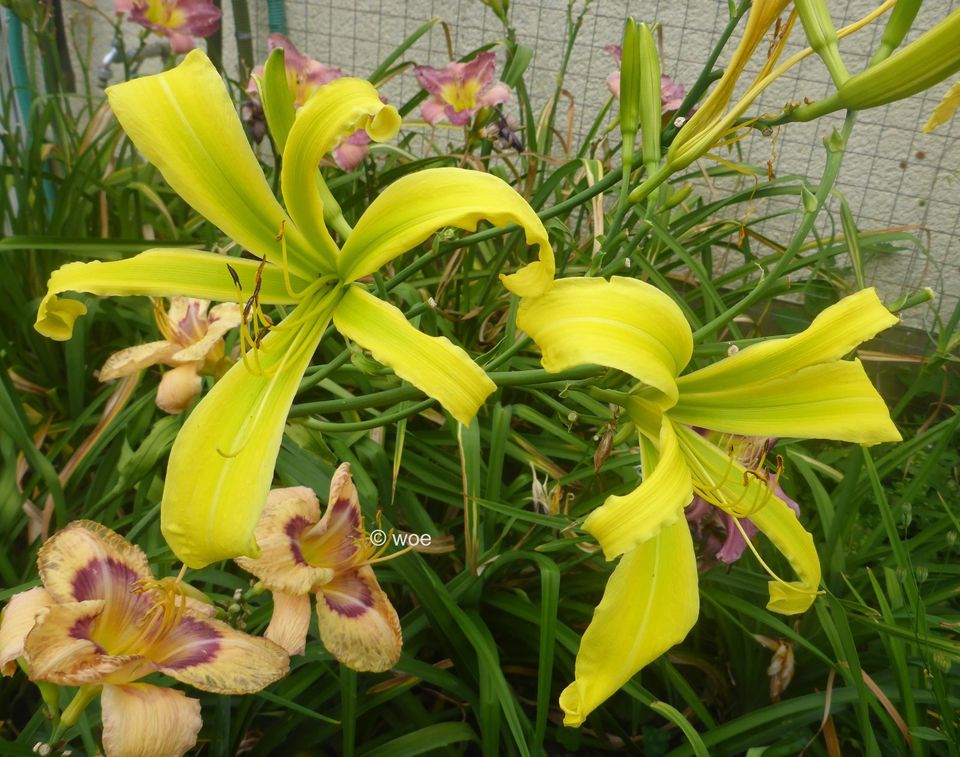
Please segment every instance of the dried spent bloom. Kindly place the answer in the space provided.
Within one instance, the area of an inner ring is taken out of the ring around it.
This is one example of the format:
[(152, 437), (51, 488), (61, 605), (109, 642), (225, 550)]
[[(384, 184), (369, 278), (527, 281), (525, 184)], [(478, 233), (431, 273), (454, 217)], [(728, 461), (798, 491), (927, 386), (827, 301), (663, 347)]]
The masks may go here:
[(495, 55), (492, 51), (478, 54), (473, 60), (466, 63), (452, 62), (440, 69), (424, 66), (415, 67), (414, 72), (420, 84), (431, 96), (421, 107), (421, 114), (427, 123), (434, 125), (445, 118), (454, 125), (466, 125), (481, 108), (502, 104), (510, 98), (510, 89), (502, 82), (493, 82), (495, 66)]
[(115, 0), (114, 6), (117, 14), (127, 13), (129, 20), (169, 39), (172, 50), (176, 53), (187, 53), (195, 47), (194, 37), (208, 37), (217, 31), (222, 14), (219, 8), (210, 0)]
[(255, 533), (262, 554), (258, 559), (238, 558), (235, 562), (256, 576), (273, 592), (274, 612), (265, 636), (283, 646), (290, 654), (303, 654), (310, 618), (310, 594), (315, 593), (320, 635), (328, 651), (346, 666), (359, 671), (384, 671), (395, 665), (401, 652), (402, 636), (397, 613), (378, 583), (371, 564), (381, 557), (383, 549), (373, 544), (364, 527), (358, 496), (351, 478), (349, 464), (343, 463), (332, 477), (327, 508), (321, 519), (316, 494), (305, 486), (272, 490)]
[(225, 368), (223, 335), (228, 331), (241, 325), (241, 309), (237, 303), (222, 303), (209, 309), (209, 301), (186, 297), (173, 297), (166, 312), (158, 302), (155, 308), (155, 318), (163, 340), (127, 348), (110, 356), (99, 373), (99, 380), (103, 382), (126, 376), (152, 365), (169, 365), (174, 369), (164, 373), (157, 392), (156, 403), (159, 408), (170, 414), (182, 413), (201, 391), (201, 374), (219, 375)]
[[(661, 75), (661, 104), (663, 112), (676, 111), (682, 103), (686, 93), (684, 86), (665, 75)], [(611, 93), (618, 99), (620, 98), (620, 81), (621, 75), (619, 69), (622, 56), (622, 48), (618, 45), (608, 45), (603, 49), (615, 58), (618, 70), (610, 74), (607, 79), (607, 86)]]
[(194, 746), (201, 726), (200, 702), (177, 690), (136, 681), (157, 671), (204, 691), (226, 694), (254, 693), (287, 674), (289, 658), (281, 647), (268, 640), (250, 636), (210, 617), (214, 607), (197, 598), (201, 594), (178, 579), (155, 579), (142, 550), (100, 524), (80, 519), (71, 523), (44, 543), (37, 560), (43, 586), (14, 595), (6, 606), (0, 626), (0, 673), (10, 676), (16, 669), (15, 660), (22, 657), (31, 680), (80, 687), (79, 701), (90, 701), (100, 689), (103, 723), (103, 743), (107, 757), (180, 756)]

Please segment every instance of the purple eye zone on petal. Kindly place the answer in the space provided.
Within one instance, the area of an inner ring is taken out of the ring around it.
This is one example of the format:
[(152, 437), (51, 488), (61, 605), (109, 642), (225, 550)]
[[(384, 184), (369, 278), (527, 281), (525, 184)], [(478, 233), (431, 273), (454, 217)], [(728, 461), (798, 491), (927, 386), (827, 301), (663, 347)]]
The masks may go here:
[(113, 558), (102, 559), (94, 558), (76, 573), (72, 582), (72, 593), (77, 601), (96, 599), (108, 599), (118, 586), (126, 590), (142, 577), (124, 563)]
[(323, 598), (329, 609), (347, 618), (356, 618), (362, 615), (375, 605), (372, 591), (366, 582), (355, 573), (351, 575), (339, 577), (335, 580), (335, 588), (331, 591), (323, 591)]
[(311, 521), (307, 518), (303, 516), (296, 516), (287, 522), (284, 528), (284, 532), (290, 541), (290, 549), (292, 557), (295, 563), (299, 565), (306, 565), (307, 562), (303, 555), (300, 543), (300, 537), (304, 529), (312, 525)]
[(164, 668), (182, 669), (210, 662), (215, 658), (220, 648), (219, 640), (222, 636), (221, 632), (211, 625), (190, 616), (181, 619), (175, 631), (166, 639), (166, 643), (171, 644), (178, 643), (178, 651), (171, 657), (162, 661)]
[(100, 654), (106, 654), (106, 650), (98, 643), (91, 638), (95, 616), (91, 615), (76, 620), (69, 630), (69, 635), (71, 638), (90, 641), (95, 645), (96, 652)]

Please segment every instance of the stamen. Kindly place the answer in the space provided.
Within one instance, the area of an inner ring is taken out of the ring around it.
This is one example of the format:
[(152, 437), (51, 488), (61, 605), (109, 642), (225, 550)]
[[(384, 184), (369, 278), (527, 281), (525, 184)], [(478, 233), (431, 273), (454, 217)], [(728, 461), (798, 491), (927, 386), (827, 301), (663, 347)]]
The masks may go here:
[(747, 546), (753, 554), (763, 569), (773, 580), (782, 585), (787, 586), (793, 589), (797, 588), (781, 578), (771, 569), (759, 554), (756, 548), (740, 523), (738, 518), (734, 518), (734, 524), (740, 532)]

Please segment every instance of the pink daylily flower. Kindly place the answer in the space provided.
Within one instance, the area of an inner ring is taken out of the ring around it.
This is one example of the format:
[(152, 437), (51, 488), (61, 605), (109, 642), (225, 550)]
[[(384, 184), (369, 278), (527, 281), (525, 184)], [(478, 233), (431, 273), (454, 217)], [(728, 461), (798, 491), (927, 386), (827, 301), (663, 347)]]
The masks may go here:
[[(694, 534), (703, 547), (703, 554), (707, 561), (715, 559), (729, 565), (740, 559), (747, 547), (744, 535), (751, 540), (758, 532), (756, 526), (747, 518), (736, 519), (731, 515), (713, 506), (700, 497), (696, 495), (685, 511), (685, 518), (693, 526)], [(749, 470), (757, 471), (759, 475), (768, 475), (760, 470), (763, 460), (777, 439), (753, 439), (739, 436), (734, 442), (736, 459)], [(790, 507), (800, 517), (800, 506), (783, 492), (776, 475), (769, 478), (770, 492)], [(737, 527), (736, 520), (738, 520), (743, 532)]]
[(466, 125), (481, 108), (494, 106), (506, 102), (510, 97), (510, 89), (500, 81), (493, 83), (495, 64), (495, 54), (488, 51), (480, 54), (467, 63), (452, 62), (442, 69), (421, 66), (415, 67), (414, 72), (420, 84), (431, 96), (421, 107), (421, 114), (426, 122), (433, 125), (445, 118), (455, 125)]
[[(268, 38), (268, 49), (272, 51), (279, 48), (284, 50), (284, 61), (288, 87), (293, 98), (295, 108), (301, 108), (311, 96), (324, 85), (346, 75), (339, 67), (327, 66), (301, 53), (290, 39), (279, 33), (271, 33)], [(368, 145), (371, 140), (365, 130), (360, 129), (344, 138), (333, 152), (333, 160), (343, 171), (352, 171), (365, 159), (369, 151)], [(263, 75), (263, 65), (254, 68), (246, 90), (252, 100), (251, 116), (245, 119), (249, 123), (263, 117), (255, 78)], [(262, 138), (263, 132), (254, 126), (254, 133), (259, 135), (258, 141)]]
[[(661, 105), (663, 111), (676, 111), (682, 103), (686, 93), (684, 86), (665, 75), (661, 75)], [(615, 45), (609, 45), (603, 49), (615, 58), (618, 67), (617, 71), (610, 74), (607, 80), (607, 86), (611, 93), (619, 100), (620, 96), (620, 73), (619, 68), (621, 64), (622, 52), (621, 46)]]
[(168, 38), (174, 53), (187, 53), (195, 47), (194, 37), (207, 37), (218, 30), (222, 13), (211, 0), (115, 0), (114, 7), (117, 14), (128, 14), (129, 20)]

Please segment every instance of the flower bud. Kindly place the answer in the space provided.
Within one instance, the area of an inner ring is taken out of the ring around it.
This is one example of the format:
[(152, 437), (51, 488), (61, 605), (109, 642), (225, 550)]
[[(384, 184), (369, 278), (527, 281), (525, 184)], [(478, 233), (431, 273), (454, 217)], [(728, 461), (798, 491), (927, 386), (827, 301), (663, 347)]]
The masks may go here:
[(899, 100), (930, 88), (960, 70), (960, 9), (956, 9), (943, 20), (904, 48), (885, 60), (846, 80), (834, 94), (822, 100), (795, 108), (790, 117), (796, 121), (808, 121), (840, 109), (860, 110), (875, 107)]
[(795, 5), (805, 31), (810, 46), (824, 62), (835, 84), (839, 87), (849, 78), (849, 74), (840, 56), (837, 33), (828, 9), (824, 0), (795, 0)]
[(637, 25), (633, 18), (628, 18), (625, 23), (621, 63), (621, 91), (619, 120), (625, 154), (628, 150), (632, 156), (633, 143), (640, 122), (641, 84), (641, 64), (640, 41)]
[(874, 64), (881, 61), (890, 55), (901, 43), (912, 25), (921, 6), (923, 0), (898, 0), (885, 27), (880, 46), (873, 59)]
[(656, 45), (650, 28), (642, 22), (638, 27), (639, 77), (639, 117), (642, 136), (642, 152), (643, 160), (649, 171), (660, 162), (660, 137), (662, 114), (661, 79), (660, 68)]

